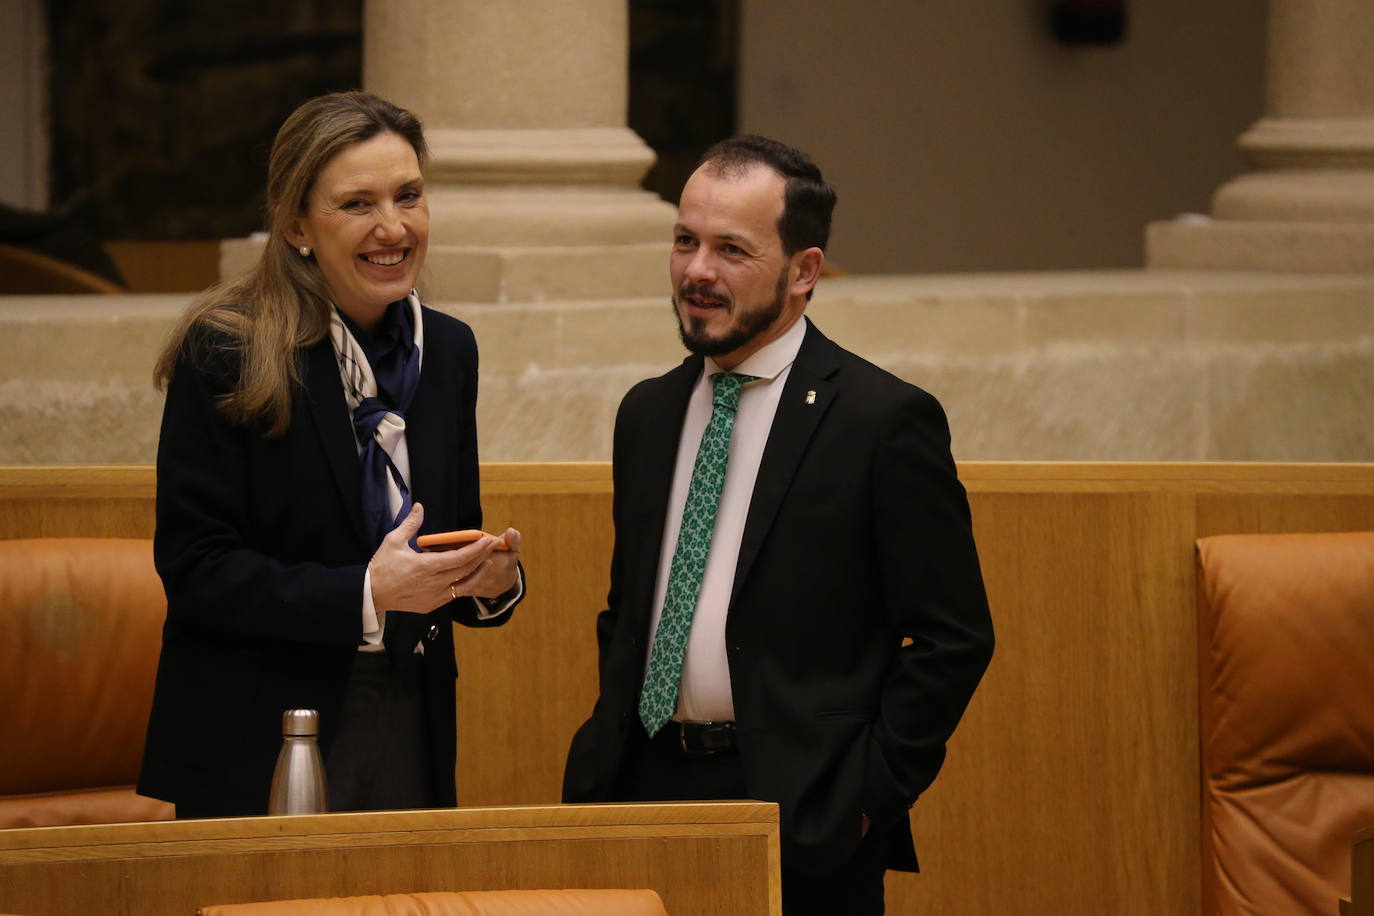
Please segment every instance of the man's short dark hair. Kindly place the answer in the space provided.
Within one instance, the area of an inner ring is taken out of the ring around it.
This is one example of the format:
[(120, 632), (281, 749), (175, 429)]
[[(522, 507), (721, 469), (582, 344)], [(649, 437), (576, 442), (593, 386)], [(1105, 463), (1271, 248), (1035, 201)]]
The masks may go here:
[(805, 153), (777, 141), (757, 135), (745, 135), (720, 141), (705, 152), (699, 163), (711, 174), (719, 176), (737, 175), (756, 166), (767, 167), (785, 179), (784, 207), (777, 226), (785, 256), (812, 247), (824, 250), (828, 241), (833, 210), (837, 199), (835, 191), (823, 178), (820, 170)]

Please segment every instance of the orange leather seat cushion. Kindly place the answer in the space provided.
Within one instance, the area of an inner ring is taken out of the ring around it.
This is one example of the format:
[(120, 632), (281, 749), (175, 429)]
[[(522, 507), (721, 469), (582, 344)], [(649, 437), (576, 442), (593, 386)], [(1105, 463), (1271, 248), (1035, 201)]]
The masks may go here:
[(661, 900), (653, 890), (593, 889), (569, 889), (565, 890), (518, 890), (400, 894), (333, 898), (305, 899), (208, 906), (198, 909), (198, 916), (555, 916), (666, 916)]
[[(0, 767), (0, 796), (43, 795), (74, 790), (126, 787), (135, 782), (141, 758), (165, 612), (163, 589), (154, 569), (149, 540), (57, 538), (0, 541), (0, 691), (4, 706), (0, 719), (0, 748), (4, 749), (4, 765)], [(81, 802), (102, 807), (114, 820), (134, 820), (147, 803), (134, 801), (128, 817), (111, 807), (112, 797), (98, 800), (93, 796)]]
[(1234, 535), (1199, 540), (1200, 713), (1204, 774), (1204, 892), (1218, 914), (1332, 913), (1339, 897), (1349, 894), (1350, 841), (1358, 829), (1374, 822), (1374, 532), (1328, 534)]
[(175, 807), (170, 803), (138, 795), (132, 786), (103, 789), (86, 789), (60, 793), (45, 793), (0, 797), (0, 828), (83, 825), (169, 820), (175, 817)]

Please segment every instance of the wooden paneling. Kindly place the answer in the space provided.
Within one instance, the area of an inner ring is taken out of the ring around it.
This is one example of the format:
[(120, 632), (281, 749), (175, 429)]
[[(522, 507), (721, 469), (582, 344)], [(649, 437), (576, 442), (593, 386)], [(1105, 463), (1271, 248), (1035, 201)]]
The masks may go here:
[(190, 240), (164, 241), (130, 240), (105, 242), (103, 246), (124, 279), (124, 284), (128, 291), (138, 293), (200, 292), (219, 280), (220, 245), (219, 240)]
[(153, 537), (155, 476), (152, 467), (86, 467), (64, 466), (0, 467), (0, 538), (79, 536), (92, 537)]
[(201, 905), (283, 899), (429, 891), (597, 887), (653, 888), (672, 914), (780, 914), (776, 806), (753, 803), (702, 804), (539, 807), (255, 818), (0, 831), (0, 910), (46, 916), (123, 912), (140, 916), (189, 916)]
[[(952, 743), (945, 772), (914, 810), (914, 826), (923, 876), (891, 875), (890, 896), (903, 902), (901, 913), (948, 913), (954, 900), (960, 913), (1082, 913), (1080, 900), (1150, 900), (1142, 912), (1179, 914), (1196, 880), (1190, 864), (1197, 860), (1194, 633), (1169, 623), (1178, 616), (1171, 604), (1190, 579), (1191, 565), (1184, 551), (1163, 561), (1151, 552), (1156, 544), (1187, 539), (1187, 496), (1131, 493), (981, 494), (974, 492), (976, 531), (999, 642), (990, 670)], [(1093, 868), (1084, 868), (1084, 855), (1095, 855)]]
[(913, 811), (922, 876), (888, 874), (889, 902), (894, 913), (1196, 914), (1200, 912), (1200, 824), (1194, 542), (1198, 536), (1226, 532), (1374, 529), (1374, 467), (1229, 464), (972, 464), (960, 466), (974, 513), (976, 535), (999, 637), (991, 669), (952, 743), (945, 771)]
[(1374, 916), (1374, 826), (1361, 831), (1354, 837), (1352, 845), (1352, 883), (1350, 916)]
[[(573, 731), (591, 711), (598, 689), (595, 616), (606, 604), (612, 541), (610, 480), (606, 465), (573, 465), (572, 469), (592, 472), (592, 477), (548, 477), (549, 466), (502, 466), (483, 468), (483, 507), (487, 530), (497, 532), (510, 525), (522, 531), (522, 559), (527, 575), (528, 596), (507, 625), (493, 629), (454, 628), (459, 666), (459, 752), (457, 776), (460, 804), (553, 804), (560, 801), (562, 766)], [(506, 703), (482, 702), (492, 690), (509, 691)]]
[[(1374, 465), (970, 463), (962, 466), (999, 641), (992, 666), (952, 744), (946, 769), (912, 814), (923, 875), (889, 875), (889, 912), (906, 914), (1196, 914), (1200, 912), (1198, 748), (1194, 540), (1216, 533), (1374, 529)], [(486, 465), (483, 481), (486, 529), (521, 528), (531, 595), (507, 627), (478, 631), (459, 628), (459, 793), (464, 804), (546, 804), (558, 800), (567, 739), (590, 710), (596, 694), (595, 614), (604, 606), (611, 544), (609, 467), (603, 464)], [(151, 473), (146, 469), (97, 469), (98, 483), (88, 483), (84, 469), (0, 469), (0, 535), (148, 533), (151, 527)]]

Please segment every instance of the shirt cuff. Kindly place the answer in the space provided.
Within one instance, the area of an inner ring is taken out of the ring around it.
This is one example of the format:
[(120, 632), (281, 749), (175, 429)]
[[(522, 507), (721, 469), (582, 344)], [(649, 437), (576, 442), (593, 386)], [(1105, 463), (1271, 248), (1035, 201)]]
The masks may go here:
[(473, 596), (477, 611), (478, 619), (485, 620), (492, 619), (506, 613), (523, 597), (524, 591), (523, 568), (517, 567), (517, 582), (505, 593), (494, 598), (489, 598)]
[(362, 642), (368, 646), (380, 646), (382, 642), (385, 611), (379, 612), (375, 609), (371, 592), (370, 577), (370, 565), (366, 568), (363, 586), (362, 615)]

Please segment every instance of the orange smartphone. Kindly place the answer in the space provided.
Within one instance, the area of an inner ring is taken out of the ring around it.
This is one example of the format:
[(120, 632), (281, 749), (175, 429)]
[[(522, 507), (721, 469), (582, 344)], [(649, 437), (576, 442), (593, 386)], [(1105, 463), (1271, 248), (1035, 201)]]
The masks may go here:
[[(428, 551), (439, 551), (457, 549), (464, 547), (485, 536), (493, 536), (477, 529), (462, 530), (422, 535), (416, 539), (416, 544), (420, 549)], [(494, 550), (508, 550), (509, 548), (504, 539), (498, 538)]]

